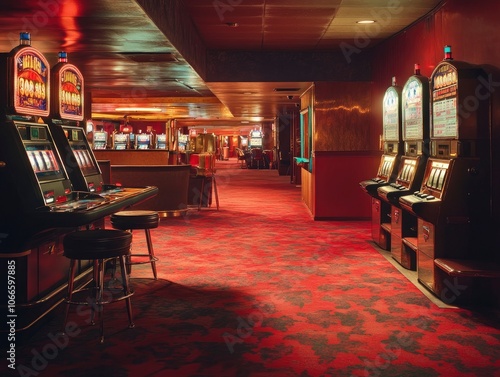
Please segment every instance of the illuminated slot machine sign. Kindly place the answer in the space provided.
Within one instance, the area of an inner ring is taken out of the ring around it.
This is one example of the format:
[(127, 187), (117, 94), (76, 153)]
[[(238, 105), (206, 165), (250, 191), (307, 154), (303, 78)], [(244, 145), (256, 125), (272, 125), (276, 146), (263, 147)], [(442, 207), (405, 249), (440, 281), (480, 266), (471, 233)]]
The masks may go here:
[(403, 88), (402, 93), (402, 137), (404, 144), (404, 153), (399, 164), (396, 180), (388, 185), (378, 188), (378, 193), (380, 197), (399, 206), (398, 198), (409, 193), (419, 189), (423, 175), (428, 154), (429, 124), (429, 87), (428, 78), (420, 75), (420, 69), (417, 63), (415, 66), (415, 74), (408, 79)]
[(440, 66), (433, 76), (433, 86), (432, 99), (433, 103), (432, 110), (433, 121), (432, 130), (432, 138), (451, 139), (458, 139), (458, 106), (457, 102), (458, 98), (458, 75), (455, 67), (449, 64), (445, 64)]
[(403, 140), (405, 143), (405, 154), (411, 156), (423, 155), (424, 142), (429, 136), (429, 98), (428, 89), (429, 91), (428, 78), (418, 75), (419, 69), (416, 67), (416, 75), (409, 78), (403, 89), (402, 98), (402, 104), (403, 122), (402, 126), (403, 134)]
[(30, 115), (47, 116), (49, 113), (49, 98), (50, 82), (49, 65), (45, 58), (33, 48), (27, 47), (21, 50), (13, 57), (14, 61), (14, 108), (16, 113)]
[(77, 67), (67, 62), (67, 54), (64, 52), (59, 52), (59, 61), (52, 69), (52, 103), (54, 116), (60, 119), (69, 120), (82, 121), (84, 117), (84, 81), (83, 76)]
[(84, 81), (83, 76), (77, 67), (67, 62), (67, 52), (59, 52), (59, 61), (51, 70), (51, 116), (49, 127), (64, 164), (69, 177), (75, 190), (95, 192), (94, 183), (88, 185), (84, 182), (87, 177), (100, 175), (100, 170), (90, 150), (83, 127), (78, 127), (78, 121), (82, 121), (84, 117)]
[(376, 177), (360, 182), (361, 188), (370, 195), (378, 198), (377, 188), (381, 187), (395, 181), (398, 166), (400, 158), (399, 154), (401, 141), (401, 89), (395, 85), (395, 81), (393, 78), (393, 85), (386, 90), (383, 101), (383, 142), (384, 154), (382, 155)]
[(480, 67), (463, 62), (455, 61), (450, 58), (441, 62), (435, 69), (431, 77), (432, 95), (432, 103), (431, 146), (431, 156), (439, 158), (471, 157), (485, 159), (489, 159), (490, 118), (489, 120), (491, 98), (488, 77), (485, 71)]
[(401, 111), (400, 102), (400, 92), (394, 87), (389, 87), (385, 94), (383, 104), (383, 138), (386, 144), (387, 142), (386, 148), (388, 153), (397, 153), (397, 150), (400, 133), (400, 109)]

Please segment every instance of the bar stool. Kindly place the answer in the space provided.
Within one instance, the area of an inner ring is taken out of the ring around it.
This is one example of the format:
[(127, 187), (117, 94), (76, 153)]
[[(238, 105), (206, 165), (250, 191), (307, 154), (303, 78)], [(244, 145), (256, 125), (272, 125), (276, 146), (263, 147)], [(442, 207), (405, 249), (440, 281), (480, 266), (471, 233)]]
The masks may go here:
[[(70, 260), (70, 265), (67, 297), (63, 331), (65, 331), (71, 305), (90, 305), (91, 311), (90, 323), (95, 325), (94, 318), (96, 310), (100, 318), (100, 342), (104, 342), (104, 326), (103, 305), (118, 301), (125, 300), (130, 329), (134, 327), (132, 316), (131, 297), (134, 293), (130, 290), (126, 271), (125, 258), (130, 252), (132, 236), (129, 232), (119, 230), (104, 229), (86, 230), (73, 232), (66, 235), (63, 241), (64, 251), (63, 255)], [(118, 259), (121, 267), (122, 285), (122, 292), (118, 294), (109, 289), (104, 290), (104, 273), (106, 261), (110, 259)], [(74, 290), (74, 282), (76, 262), (85, 260), (93, 260), (93, 287), (81, 287)], [(73, 301), (73, 294), (84, 291), (93, 292), (83, 301)], [(111, 295), (105, 297), (105, 293)]]
[[(157, 275), (156, 262), (158, 259), (154, 254), (153, 246), (151, 238), (150, 229), (157, 228), (159, 224), (159, 215), (157, 211), (135, 210), (129, 210), (125, 211), (121, 211), (113, 214), (110, 217), (112, 228), (132, 232), (133, 230), (144, 229), (148, 248), (148, 254), (136, 254), (132, 253), (127, 256), (127, 260), (126, 262), (128, 275), (131, 273), (131, 265), (138, 264), (150, 263), (153, 271), (154, 279), (157, 280)], [(132, 261), (130, 257), (147, 257), (147, 260)]]
[(205, 170), (201, 175), (201, 192), (200, 199), (198, 205), (198, 210), (201, 210), (205, 193), (205, 184), (207, 180), (211, 180), (210, 184), (209, 191), (206, 196), (207, 198), (207, 202), (210, 203), (211, 192), (213, 191), (215, 195), (216, 203), (216, 209), (219, 210), (219, 202), (217, 186), (216, 179), (215, 169), (210, 170)]

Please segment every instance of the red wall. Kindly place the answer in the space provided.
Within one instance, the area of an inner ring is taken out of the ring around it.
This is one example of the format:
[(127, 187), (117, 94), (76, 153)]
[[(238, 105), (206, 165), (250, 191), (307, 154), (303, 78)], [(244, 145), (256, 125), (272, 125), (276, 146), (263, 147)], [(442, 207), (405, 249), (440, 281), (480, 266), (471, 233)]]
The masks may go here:
[[(359, 182), (375, 175), (380, 159), (379, 154), (379, 136), (382, 132), (382, 102), (385, 91), (391, 84), (393, 75), (401, 87), (414, 72), (414, 63), (420, 63), (422, 75), (430, 76), (434, 68), (444, 57), (443, 47), (451, 44), (454, 59), (485, 66), (500, 67), (500, 0), (485, 0), (478, 2), (467, 0), (447, 0), (440, 8), (411, 27), (379, 45), (373, 49), (371, 97), (371, 108), (364, 130), (370, 136), (366, 148), (358, 146), (349, 153), (330, 152), (317, 154), (314, 160), (314, 204), (312, 212), (316, 219), (327, 218), (361, 218), (370, 216), (369, 197), (359, 186)], [(334, 142), (330, 141), (330, 147), (322, 147), (321, 151), (349, 150), (349, 148), (333, 148)], [(319, 117), (323, 125), (316, 123), (315, 128), (332, 127), (327, 120)], [(340, 130), (337, 119), (333, 130), (327, 129), (331, 133)], [(336, 135), (336, 139), (342, 140), (346, 135)], [(323, 91), (326, 97), (332, 96), (330, 92)], [(333, 91), (337, 83), (324, 84), (331, 85)], [(325, 134), (319, 134), (314, 137), (325, 137)]]
[(371, 152), (316, 152), (313, 161), (313, 193), (313, 204), (312, 213), (315, 220), (366, 220), (371, 218), (371, 197), (361, 189), (359, 183), (375, 176), (379, 165), (381, 153)]
[[(382, 99), (385, 91), (391, 84), (391, 78), (395, 76), (399, 85), (403, 86), (406, 81), (413, 73), (414, 64), (419, 63), (421, 67), (421, 75), (430, 76), (434, 68), (444, 57), (443, 46), (451, 45), (454, 59), (480, 65), (489, 65), (500, 68), (500, 34), (499, 30), (500, 10), (500, 0), (482, 0), (478, 2), (467, 0), (448, 0), (433, 14), (428, 16), (410, 28), (378, 46), (374, 49), (372, 70), (373, 86), (373, 101), (375, 105), (372, 110), (375, 130), (370, 133), (380, 135), (382, 128)], [(373, 149), (377, 149), (377, 140), (372, 139)]]

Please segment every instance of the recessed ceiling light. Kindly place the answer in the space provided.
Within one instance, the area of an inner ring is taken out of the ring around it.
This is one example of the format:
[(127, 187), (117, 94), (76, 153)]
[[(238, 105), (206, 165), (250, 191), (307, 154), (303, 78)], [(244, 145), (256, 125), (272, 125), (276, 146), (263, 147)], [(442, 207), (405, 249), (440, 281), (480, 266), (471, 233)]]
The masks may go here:
[(361, 21), (357, 21), (356, 23), (361, 24), (371, 24), (376, 22), (373, 20), (359, 20)]

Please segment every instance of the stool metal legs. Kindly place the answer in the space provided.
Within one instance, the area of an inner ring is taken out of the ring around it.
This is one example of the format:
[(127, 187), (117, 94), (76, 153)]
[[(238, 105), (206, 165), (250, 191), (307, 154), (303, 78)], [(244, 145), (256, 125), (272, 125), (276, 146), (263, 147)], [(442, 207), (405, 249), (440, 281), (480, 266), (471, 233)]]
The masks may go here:
[[(154, 280), (157, 280), (157, 273), (156, 262), (159, 258), (155, 257), (152, 241), (150, 230), (149, 227), (145, 229), (146, 242), (147, 241), (148, 254), (136, 254), (132, 253), (126, 257), (126, 268), (128, 274), (131, 275), (131, 265), (136, 264), (150, 263), (153, 272)], [(132, 262), (130, 257), (147, 257), (150, 259), (144, 262), (140, 261)], [(132, 229), (128, 231), (132, 233)]]
[(145, 229), (146, 238), (147, 242), (147, 245), (149, 253), (151, 265), (155, 281), (156, 279), (157, 281), (157, 275), (156, 262), (157, 258), (154, 255), (154, 253), (152, 241), (150, 231), (149, 229)]
[[(104, 284), (104, 272), (106, 263), (105, 259), (93, 260), (93, 288), (81, 288), (74, 291), (74, 282), (76, 259), (71, 259), (66, 304), (67, 304), (65, 312), (63, 332), (65, 331), (69, 314), (70, 305), (85, 305), (90, 306), (90, 323), (94, 326), (96, 313), (100, 318), (100, 343), (104, 342), (104, 305), (110, 303), (122, 300), (125, 300), (129, 323), (129, 329), (135, 326), (133, 322), (132, 315), (131, 297), (134, 293), (130, 291), (128, 275), (126, 269), (125, 255), (118, 257), (120, 265), (122, 281), (122, 294), (119, 298), (105, 297)], [(73, 294), (85, 290), (94, 291), (92, 295), (86, 298), (86, 301), (79, 302), (73, 300)]]
[(126, 303), (127, 310), (129, 322), (129, 327), (132, 328), (135, 326), (133, 322), (132, 316), (131, 295), (133, 295), (133, 291), (132, 293), (129, 286), (129, 279), (127, 273), (126, 274), (125, 256), (121, 256), (119, 257), (120, 263), (120, 267), (122, 275), (123, 283), (123, 298), (125, 299)]
[(70, 261), (70, 266), (68, 284), (68, 291), (66, 301), (67, 304), (65, 309), (65, 313), (63, 325), (63, 333), (65, 332), (66, 328), (67, 321), (69, 313), (70, 304), (68, 303), (72, 302), (72, 297), (74, 289), (74, 280), (75, 270), (76, 260), (72, 259)]

